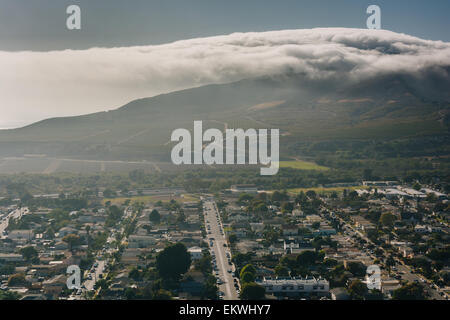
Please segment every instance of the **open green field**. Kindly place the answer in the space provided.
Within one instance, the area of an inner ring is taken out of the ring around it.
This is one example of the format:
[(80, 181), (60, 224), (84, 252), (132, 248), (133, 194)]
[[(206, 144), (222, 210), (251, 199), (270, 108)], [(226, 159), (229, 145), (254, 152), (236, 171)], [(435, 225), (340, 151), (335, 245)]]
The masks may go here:
[(131, 202), (141, 202), (145, 203), (161, 201), (166, 202), (172, 200), (172, 199), (178, 202), (190, 202), (197, 201), (200, 199), (193, 195), (189, 194), (189, 195), (184, 194), (180, 196), (158, 195), (138, 196), (132, 197), (128, 197), (106, 198), (102, 200), (104, 205), (108, 200), (114, 205), (119, 205), (123, 204), (127, 200), (131, 200)]
[(280, 161), (280, 168), (291, 168), (301, 170), (309, 170), (326, 171), (330, 169), (327, 167), (321, 166), (313, 162), (309, 162), (300, 160), (297, 160), (293, 161)]

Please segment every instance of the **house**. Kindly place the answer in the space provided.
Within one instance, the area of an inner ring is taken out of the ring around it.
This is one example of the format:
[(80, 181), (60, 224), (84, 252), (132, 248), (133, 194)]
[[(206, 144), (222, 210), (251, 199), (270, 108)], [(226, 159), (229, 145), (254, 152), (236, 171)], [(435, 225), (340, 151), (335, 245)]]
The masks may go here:
[(313, 235), (316, 236), (325, 236), (334, 235), (336, 234), (336, 230), (333, 228), (326, 226), (324, 226), (313, 232)]
[(293, 248), (294, 249), (298, 249), (300, 247), (299, 242), (295, 239), (290, 238), (288, 239), (284, 239), (283, 246), (284, 252), (287, 253), (292, 253)]
[(298, 234), (298, 226), (294, 225), (283, 225), (282, 228), (283, 236), (297, 236)]
[(249, 216), (238, 213), (239, 214), (235, 214), (228, 217), (228, 221), (229, 220), (233, 222), (238, 222), (249, 221), (250, 217)]
[(426, 196), (427, 195), (422, 192), (418, 191), (412, 188), (397, 187), (397, 189), (398, 189), (406, 193), (411, 197), (414, 198), (425, 198)]
[(58, 242), (52, 247), (56, 250), (67, 250), (68, 248), (68, 244), (66, 242), (60, 241)]
[(54, 277), (43, 282), (42, 287), (44, 294), (48, 296), (58, 297), (62, 291), (66, 286), (67, 278), (65, 275), (61, 274)]
[(333, 300), (350, 300), (350, 297), (346, 288), (340, 287), (329, 290), (331, 291), (330, 292), (332, 301)]
[(428, 233), (429, 231), (427, 227), (423, 225), (417, 225), (414, 227), (414, 231), (418, 233), (425, 234), (423, 233)]
[(58, 233), (58, 237), (62, 238), (67, 235), (70, 234), (78, 234), (78, 230), (75, 229), (70, 227), (64, 227), (60, 229)]
[(156, 240), (154, 236), (150, 235), (130, 235), (129, 238), (128, 242), (129, 244), (129, 248), (146, 248), (151, 246), (155, 244)]
[(86, 223), (104, 223), (106, 220), (106, 216), (102, 215), (95, 214), (91, 213), (93, 214), (85, 214), (78, 217), (78, 221), (83, 224)]
[(322, 218), (320, 216), (316, 215), (312, 214), (314, 215), (310, 215), (306, 216), (306, 221), (309, 223), (321, 222), (322, 220)]
[(250, 223), (250, 226), (251, 230), (255, 232), (255, 233), (259, 233), (263, 232), (264, 228), (264, 224), (262, 223)]
[(34, 238), (34, 234), (33, 230), (14, 230), (8, 233), (8, 238), (14, 241), (18, 241), (22, 240), (26, 241), (30, 241)]
[(440, 200), (447, 199), (447, 195), (436, 191), (431, 189), (426, 188), (422, 188), (420, 191), (428, 195), (428, 194), (432, 194), (433, 195), (438, 199)]
[(15, 262), (21, 262), (23, 261), (23, 257), (21, 254), (7, 253), (0, 253), (0, 264), (4, 263)]
[(198, 247), (192, 247), (188, 249), (188, 253), (189, 252), (191, 256), (191, 260), (193, 261), (201, 259), (203, 257), (203, 253), (202, 248)]
[(382, 293), (391, 298), (393, 293), (396, 289), (400, 288), (401, 286), (400, 282), (397, 280), (383, 280), (381, 289)]
[(353, 216), (352, 219), (356, 227), (357, 228), (363, 231), (367, 231), (375, 229), (375, 225), (369, 221), (362, 217), (357, 215), (358, 216)]
[(400, 247), (399, 249), (403, 257), (408, 258), (413, 258), (414, 256), (414, 252), (412, 248), (408, 246), (402, 246), (404, 247)]
[(36, 293), (38, 294), (27, 294), (21, 298), (19, 299), (22, 300), (26, 301), (29, 300), (37, 300), (41, 301), (43, 300), (47, 300), (47, 297), (45, 295)]
[(121, 261), (126, 265), (131, 265), (135, 266), (143, 264), (143, 263), (140, 258), (142, 252), (140, 249), (134, 248), (128, 248), (126, 249), (125, 249), (122, 255)]
[(301, 209), (297, 208), (292, 211), (292, 216), (297, 217), (299, 217), (304, 216), (304, 212)]

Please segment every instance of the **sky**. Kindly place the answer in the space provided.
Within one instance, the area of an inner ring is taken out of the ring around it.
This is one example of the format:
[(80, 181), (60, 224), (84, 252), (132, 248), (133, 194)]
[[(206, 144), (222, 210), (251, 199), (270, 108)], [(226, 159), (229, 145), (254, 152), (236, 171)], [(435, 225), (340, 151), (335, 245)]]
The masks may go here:
[[(264, 45), (273, 42), (273, 35), (267, 34), (260, 39), (264, 44), (260, 49), (268, 50), (257, 56), (259, 63), (253, 63), (255, 69), (245, 68), (234, 58), (232, 52), (237, 51), (243, 54), (239, 59), (244, 62), (248, 54), (257, 54), (246, 43), (234, 44), (236, 36), (225, 39), (219, 37), (174, 45), (169, 43), (179, 40), (225, 35), (237, 32), (255, 32), (333, 27), (366, 28), (366, 8), (373, 3), (381, 7), (383, 29), (431, 40), (450, 41), (449, 24), (450, 0), (420, 1), (415, 0), (375, 1), (351, 0), (239, 0), (218, 1), (214, 0), (131, 0), (0, 0), (0, 94), (2, 98), (0, 128), (16, 127), (49, 117), (81, 114), (115, 108), (130, 100), (208, 83), (230, 81), (263, 74), (258, 68), (270, 73), (287, 66), (299, 68), (298, 56), (294, 63), (285, 46), (303, 46), (299, 50), (306, 50), (305, 44), (296, 42), (295, 33), (285, 34), (288, 44), (277, 43), (274, 51)], [(75, 3), (81, 7), (81, 30), (66, 30), (66, 7)], [(447, 63), (447, 48), (441, 49), (438, 42), (424, 44), (424, 50), (417, 54), (424, 64), (430, 62), (430, 49), (441, 53), (431, 52), (431, 56), (440, 57)], [(348, 49), (341, 58), (346, 61), (354, 48), (346, 42)], [(247, 39), (250, 43), (259, 37), (252, 33)], [(221, 51), (223, 44), (232, 51)], [(318, 54), (312, 47), (308, 54)], [(137, 50), (131, 46), (146, 46)], [(114, 48), (110, 49), (92, 49), (88, 48)], [(336, 63), (328, 59), (326, 63)], [(330, 45), (336, 44), (328, 39)]]
[[(361, 0), (179, 0), (34, 0), (0, 0), (0, 50), (39, 50), (84, 49), (92, 47), (108, 47), (159, 44), (190, 38), (227, 34), (235, 32), (260, 31), (322, 27), (339, 27), (366, 28), (366, 8), (371, 4), (379, 5), (382, 11), (382, 29), (409, 34), (425, 39), (450, 41), (449, 24), (450, 1), (446, 0), (421, 1), (413, 0), (366, 1)], [(82, 11), (82, 29), (78, 31), (68, 31), (65, 26), (66, 16), (65, 9), (72, 4), (78, 4)]]

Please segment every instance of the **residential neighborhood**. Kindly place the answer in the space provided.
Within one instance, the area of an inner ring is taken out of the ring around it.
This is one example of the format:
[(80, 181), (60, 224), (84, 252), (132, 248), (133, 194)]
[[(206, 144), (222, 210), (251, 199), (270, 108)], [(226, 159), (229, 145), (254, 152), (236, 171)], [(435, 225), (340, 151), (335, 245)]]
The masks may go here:
[[(0, 263), (1, 297), (5, 299), (40, 300), (77, 300), (192, 299), (235, 300), (239, 299), (308, 300), (374, 299), (379, 300), (399, 299), (411, 297), (434, 300), (448, 300), (450, 292), (449, 237), (449, 205), (447, 195), (432, 188), (379, 181), (374, 182), (362, 181), (358, 187), (314, 191), (259, 190), (253, 185), (236, 185), (215, 194), (190, 193), (181, 188), (168, 188), (139, 197), (137, 191), (107, 199), (100, 192), (85, 201), (61, 195), (44, 198), (40, 195), (33, 196), (34, 205), (25, 206), (22, 202), (0, 207)], [(370, 288), (371, 275), (367, 273), (368, 267), (376, 265), (380, 270), (379, 288)], [(80, 269), (79, 286), (72, 287), (71, 265)]]

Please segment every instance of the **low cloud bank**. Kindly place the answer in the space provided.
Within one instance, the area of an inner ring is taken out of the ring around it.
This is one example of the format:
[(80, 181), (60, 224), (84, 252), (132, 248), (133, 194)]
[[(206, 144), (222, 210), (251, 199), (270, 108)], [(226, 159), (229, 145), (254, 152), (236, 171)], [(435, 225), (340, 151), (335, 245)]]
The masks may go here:
[(357, 83), (361, 81), (391, 74), (407, 75), (413, 82), (426, 88), (433, 85), (428, 79), (449, 82), (450, 52), (450, 43), (431, 41), (389, 31), (339, 28), (288, 30), (257, 33), (238, 33), (222, 36), (185, 40), (163, 45), (114, 48), (94, 48), (87, 50), (71, 50), (44, 52), (0, 52), (0, 97), (1, 127), (8, 123), (28, 123), (48, 117), (83, 114), (116, 108), (134, 99), (201, 85), (234, 81), (246, 78), (296, 72), (303, 74), (309, 81), (338, 81), (344, 83)]

